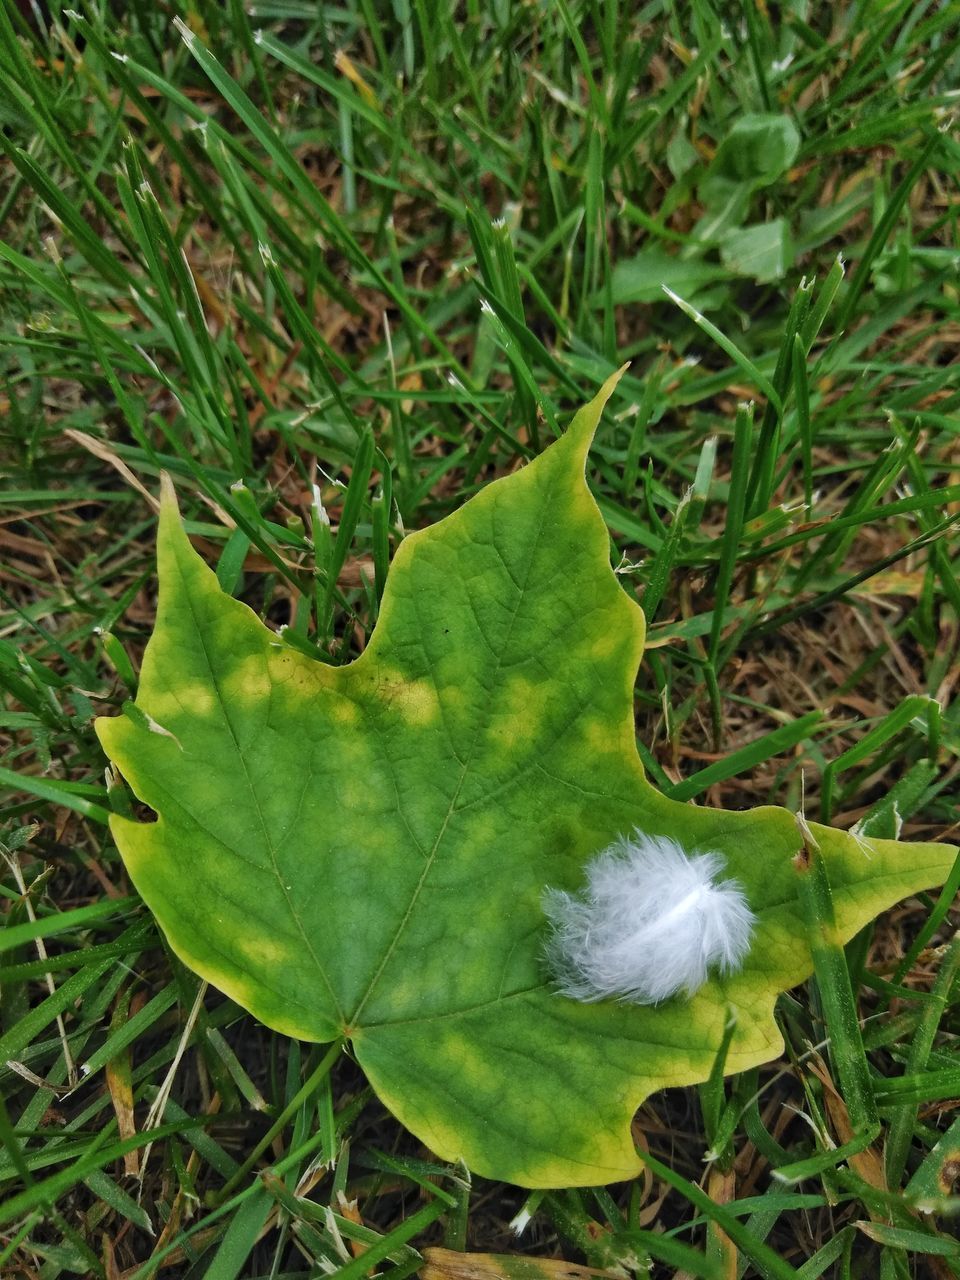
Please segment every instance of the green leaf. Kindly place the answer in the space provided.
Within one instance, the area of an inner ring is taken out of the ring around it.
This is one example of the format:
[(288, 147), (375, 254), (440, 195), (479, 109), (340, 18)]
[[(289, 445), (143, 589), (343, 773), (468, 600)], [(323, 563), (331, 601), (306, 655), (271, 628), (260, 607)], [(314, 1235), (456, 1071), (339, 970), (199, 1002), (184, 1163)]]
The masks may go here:
[(793, 264), (794, 248), (789, 226), (783, 218), (777, 218), (768, 222), (729, 230), (722, 238), (720, 244), (721, 261), (731, 272), (752, 278), (761, 283), (772, 282), (781, 278)]
[(663, 285), (684, 296), (696, 298), (698, 292), (727, 275), (722, 267), (704, 261), (700, 258), (680, 258), (660, 249), (646, 249), (629, 259), (618, 263), (614, 270), (612, 281), (613, 300), (616, 304), (663, 301)]
[[(587, 451), (615, 374), (559, 440), (525, 468), (488, 486), (454, 515), (403, 540), (390, 571), (376, 629), (363, 655), (346, 667), (327, 666), (281, 642), (247, 607), (228, 596), (189, 545), (168, 485), (159, 534), (160, 601), (156, 628), (145, 655), (137, 703), (144, 715), (98, 721), (101, 743), (158, 820), (142, 824), (114, 814), (109, 822), (133, 881), (183, 960), (271, 1027), (306, 1040), (352, 1039), (354, 1052), (381, 1098), (440, 1158), (463, 1161), (483, 1176), (543, 1187), (597, 1184), (632, 1177), (641, 1165), (629, 1132), (633, 1112), (649, 1092), (708, 1079), (731, 1011), (737, 1020), (725, 1067), (732, 1073), (778, 1056), (783, 1044), (772, 1014), (776, 995), (811, 975), (812, 961), (798, 897), (802, 842), (793, 814), (771, 807), (735, 814), (664, 799), (644, 778), (634, 739), (633, 686), (645, 634), (642, 613), (610, 569), (608, 532), (583, 477)], [(579, 889), (587, 860), (634, 827), (678, 840), (688, 851), (716, 850), (742, 885), (758, 921), (742, 971), (711, 979), (695, 996), (652, 1007), (575, 1002), (557, 994), (543, 965), (543, 888)], [(847, 940), (884, 907), (947, 876), (955, 851), (941, 845), (870, 841), (814, 827), (832, 888), (836, 937)]]
[(698, 187), (698, 195), (706, 211), (694, 230), (694, 237), (703, 244), (720, 244), (746, 219), (754, 193), (780, 179), (793, 162), (798, 152), (800, 140), (796, 127), (789, 116), (762, 113), (741, 116), (720, 143), (715, 156)]
[(700, 197), (708, 204), (723, 198), (729, 184), (744, 187), (751, 191), (772, 184), (785, 173), (797, 155), (801, 138), (790, 116), (775, 114), (755, 113), (741, 116), (721, 142), (700, 189)]

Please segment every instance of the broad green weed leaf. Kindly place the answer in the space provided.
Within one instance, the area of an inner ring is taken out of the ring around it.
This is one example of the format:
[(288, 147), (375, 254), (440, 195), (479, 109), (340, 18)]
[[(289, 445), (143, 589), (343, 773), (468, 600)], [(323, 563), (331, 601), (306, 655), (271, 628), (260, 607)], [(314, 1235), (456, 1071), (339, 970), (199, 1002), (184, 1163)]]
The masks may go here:
[(790, 229), (785, 219), (777, 218), (767, 222), (745, 227), (733, 228), (724, 235), (720, 242), (721, 261), (730, 272), (750, 277), (761, 283), (779, 280), (793, 264), (795, 251)]
[(742, 115), (721, 142), (699, 191), (701, 199), (708, 205), (725, 200), (728, 187), (740, 186), (749, 192), (770, 185), (784, 174), (796, 158), (801, 140), (792, 119), (786, 115), (757, 113)]
[(722, 266), (704, 261), (700, 258), (683, 259), (658, 249), (649, 249), (617, 264), (612, 277), (612, 293), (615, 304), (642, 302), (660, 302), (664, 300), (663, 285), (667, 286), (687, 299), (694, 299), (711, 285), (728, 275)]
[[(436, 1153), (489, 1177), (540, 1187), (599, 1184), (633, 1176), (640, 1166), (629, 1129), (634, 1110), (651, 1090), (705, 1080), (713, 1065), (729, 1005), (739, 1020), (725, 1066), (731, 1073), (777, 1056), (783, 1046), (772, 1015), (776, 994), (810, 976), (812, 965), (798, 898), (800, 836), (793, 815), (773, 807), (738, 814), (667, 801), (644, 778), (635, 744), (631, 695), (643, 642), (643, 616), (610, 569), (607, 530), (583, 479), (587, 450), (615, 377), (575, 419), (565, 436), (518, 473), (493, 483), (452, 516), (402, 542), (390, 572), (378, 625), (364, 654), (348, 667), (328, 667), (283, 644), (247, 607), (228, 596), (190, 546), (168, 489), (159, 536), (160, 599), (156, 628), (145, 655), (136, 715), (98, 721), (101, 742), (158, 821), (112, 818), (112, 829), (134, 883), (183, 960), (270, 1026), (297, 1038), (322, 1041), (345, 1035), (382, 1100)], [(577, 890), (590, 856), (633, 828), (674, 837), (689, 850), (716, 850), (744, 887), (758, 923), (743, 970), (658, 1007), (576, 1003), (557, 994), (542, 966), (544, 885)], [(867, 841), (816, 827), (833, 886), (838, 935), (848, 939), (881, 909), (945, 877), (956, 852), (941, 845)]]

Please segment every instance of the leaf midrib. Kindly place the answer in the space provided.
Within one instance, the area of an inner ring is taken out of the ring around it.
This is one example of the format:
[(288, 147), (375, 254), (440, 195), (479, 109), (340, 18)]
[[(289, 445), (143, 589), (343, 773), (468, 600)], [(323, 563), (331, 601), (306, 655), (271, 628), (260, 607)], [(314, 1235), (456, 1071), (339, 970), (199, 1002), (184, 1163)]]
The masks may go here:
[[(456, 804), (472, 763), (483, 728), (488, 724), (493, 699), (487, 699), (483, 714), (478, 720), (469, 749), (464, 758), (456, 785), (437, 835), (405, 911), (378, 966), (370, 980), (345, 1028), (347, 1034), (359, 1027), (359, 1020), (363, 1010), (380, 980), (408, 924), (436, 860), (443, 838), (456, 811)], [(548, 479), (541, 501), (540, 516), (525, 565), (522, 582), (515, 583), (518, 593), (516, 602), (491, 678), (495, 682), (502, 666), (503, 652), (508, 646), (522, 605), (526, 597), (535, 553), (540, 542), (550, 505), (549, 501), (556, 484), (556, 471)], [(493, 538), (490, 545), (496, 549)]]

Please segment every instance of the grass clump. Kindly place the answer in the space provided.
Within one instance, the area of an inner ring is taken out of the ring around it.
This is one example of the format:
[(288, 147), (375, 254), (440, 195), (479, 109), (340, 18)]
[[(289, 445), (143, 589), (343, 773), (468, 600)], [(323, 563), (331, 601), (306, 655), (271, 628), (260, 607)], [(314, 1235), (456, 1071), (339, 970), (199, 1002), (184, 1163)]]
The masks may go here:
[(877, 836), (956, 839), (960, 718), (958, 707), (957, 144), (950, 130), (960, 59), (956, 12), (917, 3), (761, 6), (476, 3), (465, 6), (273, 3), (38, 10), (0, 3), (0, 287), (4, 486), (0, 494), (0, 759), (3, 915), (0, 1017), (0, 1268), (15, 1275), (196, 1276), (410, 1275), (438, 1245), (674, 1275), (957, 1275), (960, 1250), (951, 1231), (960, 1087), (952, 910), (958, 875), (937, 899), (907, 902), (823, 968), (848, 981), (860, 1014), (812, 982), (778, 1004), (788, 1052), (783, 1063), (652, 1099), (637, 1119), (649, 1170), (632, 1186), (524, 1195), (435, 1163), (382, 1112), (349, 1060), (269, 1034), (180, 967), (131, 895), (104, 819), (132, 800), (99, 753), (90, 722), (130, 697), (153, 614), (154, 497), (161, 469), (174, 475), (192, 535), (225, 586), (326, 661), (345, 662), (365, 645), (397, 541), (537, 452), (613, 367), (631, 360), (596, 446), (596, 489), (626, 588), (636, 592), (651, 626), (637, 697), (638, 738), (651, 779), (675, 797), (738, 808), (771, 800)]

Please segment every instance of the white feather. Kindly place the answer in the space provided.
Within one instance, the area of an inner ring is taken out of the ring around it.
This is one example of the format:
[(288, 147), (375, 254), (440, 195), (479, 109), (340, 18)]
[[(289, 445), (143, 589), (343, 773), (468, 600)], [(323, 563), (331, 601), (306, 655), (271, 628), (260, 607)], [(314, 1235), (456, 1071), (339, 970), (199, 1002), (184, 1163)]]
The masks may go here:
[(711, 967), (725, 973), (738, 969), (748, 950), (755, 919), (740, 885), (733, 879), (719, 880), (725, 862), (718, 852), (688, 854), (673, 838), (645, 835), (638, 829), (631, 838), (622, 837), (586, 864), (587, 885), (578, 895), (548, 887), (542, 903), (553, 928), (546, 944), (546, 957), (563, 995), (587, 1003), (611, 997), (640, 1004), (657, 1004), (683, 991), (691, 997), (706, 981)]

